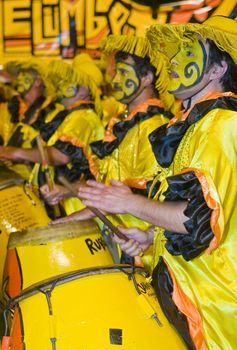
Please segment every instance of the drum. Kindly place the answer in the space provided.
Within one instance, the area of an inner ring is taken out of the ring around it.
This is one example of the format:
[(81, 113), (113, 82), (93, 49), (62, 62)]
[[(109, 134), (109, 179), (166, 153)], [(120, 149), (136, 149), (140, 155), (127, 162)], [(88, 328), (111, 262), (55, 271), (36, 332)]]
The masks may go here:
[(33, 284), (54, 276), (71, 271), (97, 266), (112, 265), (113, 261), (112, 257), (102, 237), (99, 229), (96, 223), (92, 220), (78, 222), (72, 222), (44, 227), (36, 229), (31, 229), (20, 232), (12, 233), (9, 239), (4, 275), (4, 289), (8, 296), (12, 298), (18, 295), (22, 289), (25, 289)]
[(144, 270), (140, 268), (134, 269), (127, 265), (115, 265), (111, 266), (86, 269), (63, 275), (35, 285), (27, 289), (10, 302), (10, 307), (15, 311), (10, 333), (10, 338), (4, 340), (10, 340), (11, 350), (18, 350), (22, 349), (33, 350), (52, 349), (63, 350), (67, 349), (74, 350), (105, 350), (110, 349), (143, 350), (147, 349), (152, 350), (177, 350), (186, 348), (179, 336), (166, 319), (158, 303), (153, 289), (146, 278)]
[(5, 167), (0, 166), (0, 283), (1, 285), (4, 264), (7, 248), (7, 244), (10, 233), (31, 227), (38, 227), (47, 225), (50, 220), (47, 215), (44, 206), (28, 184), (17, 174)]

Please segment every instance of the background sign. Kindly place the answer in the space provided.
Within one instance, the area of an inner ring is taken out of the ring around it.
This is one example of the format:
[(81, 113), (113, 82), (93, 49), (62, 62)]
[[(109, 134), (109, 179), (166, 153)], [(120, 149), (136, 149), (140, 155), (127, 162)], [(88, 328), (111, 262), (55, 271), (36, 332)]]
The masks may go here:
[(76, 53), (89, 50), (91, 54), (95, 56), (99, 54), (98, 49), (101, 39), (109, 34), (135, 34), (143, 36), (146, 28), (151, 24), (158, 23), (201, 22), (215, 14), (221, 14), (235, 18), (237, 14), (237, 0), (214, 0), (164, 1), (155, 0), (149, 1), (107, 0), (0, 0), (0, 15), (2, 19), (0, 23), (0, 50), (1, 64), (10, 59), (20, 59), (32, 55), (43, 57), (44, 56), (70, 58), (74, 57)]

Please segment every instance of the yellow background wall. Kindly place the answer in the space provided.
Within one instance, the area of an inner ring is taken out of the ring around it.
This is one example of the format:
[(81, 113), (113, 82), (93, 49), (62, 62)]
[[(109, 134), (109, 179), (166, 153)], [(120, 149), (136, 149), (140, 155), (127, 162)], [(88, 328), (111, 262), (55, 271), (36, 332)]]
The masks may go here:
[(144, 35), (145, 29), (153, 23), (178, 22), (201, 22), (213, 14), (220, 14), (236, 17), (237, 0), (208, 0), (178, 1), (161, 5), (158, 9), (152, 10), (150, 6), (142, 5), (133, 1), (125, 0), (118, 1), (114, 0), (0, 0), (0, 40), (0, 63), (13, 59), (25, 58), (29, 55), (72, 58), (77, 53), (88, 49), (93, 56), (98, 55), (99, 41), (109, 33), (118, 34), (135, 33), (139, 35)]

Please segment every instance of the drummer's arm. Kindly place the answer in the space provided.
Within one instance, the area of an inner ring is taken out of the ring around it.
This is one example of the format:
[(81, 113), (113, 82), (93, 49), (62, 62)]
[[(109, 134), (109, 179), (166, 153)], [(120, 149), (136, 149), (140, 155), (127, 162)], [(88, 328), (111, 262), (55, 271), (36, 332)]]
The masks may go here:
[(95, 217), (94, 213), (93, 213), (87, 208), (84, 209), (78, 212), (76, 212), (70, 215), (60, 219), (55, 220), (50, 223), (51, 225), (68, 222), (73, 221), (81, 221), (93, 218), (94, 217)]
[[(11, 146), (8, 146), (4, 147), (0, 147), (0, 159), (8, 159), (17, 161), (21, 161), (23, 162), (28, 161), (36, 163), (41, 163), (42, 159), (39, 151), (37, 148), (27, 149), (19, 148)], [(48, 156), (48, 160), (51, 165), (62, 165), (66, 164), (70, 162), (70, 157), (64, 154), (64, 153), (53, 147), (45, 147), (44, 149)]]

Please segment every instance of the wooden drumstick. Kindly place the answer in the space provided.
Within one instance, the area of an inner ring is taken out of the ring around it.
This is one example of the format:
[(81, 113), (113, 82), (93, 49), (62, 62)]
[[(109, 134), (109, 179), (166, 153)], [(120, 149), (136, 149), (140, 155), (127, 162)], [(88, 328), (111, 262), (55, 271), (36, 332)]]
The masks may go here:
[[(48, 186), (50, 191), (52, 191), (54, 187), (54, 184), (51, 178), (49, 171), (48, 163), (48, 159), (47, 159), (40, 135), (37, 135), (36, 138), (37, 144), (41, 159), (42, 165), (44, 166), (45, 170), (45, 174), (46, 182)], [(58, 205), (56, 204), (52, 206), (53, 208), (55, 217), (58, 218), (61, 216), (60, 209)]]
[[(109, 227), (111, 231), (121, 239), (127, 241), (129, 240), (128, 237), (118, 230), (118, 228), (113, 225), (106, 217), (101, 211), (96, 208), (88, 206), (86, 207), (97, 216), (103, 223)], [(61, 183), (76, 197), (80, 198), (78, 195), (76, 188), (63, 176), (61, 174), (58, 178)]]

